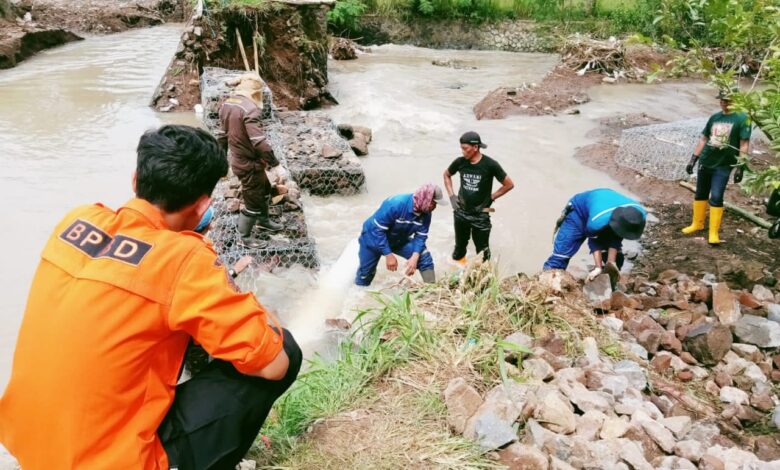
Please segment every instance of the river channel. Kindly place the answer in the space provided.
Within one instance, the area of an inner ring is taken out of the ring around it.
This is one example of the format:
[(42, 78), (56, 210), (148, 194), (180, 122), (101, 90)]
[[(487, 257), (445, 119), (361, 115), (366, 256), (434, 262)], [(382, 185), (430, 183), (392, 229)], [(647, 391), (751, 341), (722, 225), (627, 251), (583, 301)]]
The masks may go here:
[[(658, 118), (672, 120), (706, 115), (711, 109), (701, 105), (710, 92), (704, 85), (607, 85), (590, 90), (593, 101), (580, 107), (581, 115), (514, 117), (498, 121), (476, 121), (471, 109), (490, 89), (539, 81), (558, 59), (555, 55), (472, 51), (440, 51), (392, 45), (377, 47), (354, 62), (330, 62), (330, 90), (341, 104), (325, 111), (336, 121), (368, 126), (374, 130), (369, 156), (362, 159), (367, 179), (366, 191), (353, 197), (304, 197), (309, 230), (317, 242), (323, 266), (320, 275), (297, 268), (263, 275), (245, 283), (296, 332), (317, 344), (325, 317), (350, 316), (353, 308), (364, 303), (370, 294), (349, 285), (356, 262), (354, 241), (363, 222), (387, 196), (411, 191), (424, 182), (441, 183), (443, 171), (459, 153), (458, 136), (466, 130), (477, 130), (489, 147), (484, 152), (499, 161), (515, 183), (515, 189), (495, 204), (491, 246), (502, 274), (537, 271), (551, 248), (552, 226), (566, 200), (576, 192), (595, 187), (620, 187), (613, 179), (582, 165), (573, 156), (576, 149), (593, 141), (587, 134), (597, 126), (597, 119), (619, 113), (646, 112)], [(32, 276), (42, 247), (54, 224), (73, 206), (99, 201), (116, 208), (132, 196), (130, 181), (135, 162), (135, 145), (144, 130), (169, 122), (197, 124), (195, 114), (158, 114), (147, 104), (177, 45), (182, 25), (168, 25), (85, 40), (42, 53), (14, 69), (0, 72), (0, 217), (4, 223), (0, 238), (4, 253), (0, 269), (0, 390), (8, 380), (14, 344)], [(447, 263), (453, 244), (451, 207), (439, 207), (434, 214), (428, 245), (440, 273), (455, 269)], [(401, 274), (385, 272), (382, 264), (373, 287), (383, 289), (397, 284)], [(435, 59), (457, 59), (467, 68), (433, 66)], [(581, 271), (586, 259), (582, 252), (575, 263)]]

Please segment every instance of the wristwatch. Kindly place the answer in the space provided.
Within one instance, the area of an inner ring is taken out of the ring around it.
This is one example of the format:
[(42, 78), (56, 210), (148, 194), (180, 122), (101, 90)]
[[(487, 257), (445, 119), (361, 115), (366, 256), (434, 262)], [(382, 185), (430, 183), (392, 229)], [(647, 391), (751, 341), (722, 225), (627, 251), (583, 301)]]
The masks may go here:
[(228, 274), (229, 274), (231, 278), (235, 279), (238, 275), (238, 274), (234, 269), (230, 268), (229, 270), (228, 268)]

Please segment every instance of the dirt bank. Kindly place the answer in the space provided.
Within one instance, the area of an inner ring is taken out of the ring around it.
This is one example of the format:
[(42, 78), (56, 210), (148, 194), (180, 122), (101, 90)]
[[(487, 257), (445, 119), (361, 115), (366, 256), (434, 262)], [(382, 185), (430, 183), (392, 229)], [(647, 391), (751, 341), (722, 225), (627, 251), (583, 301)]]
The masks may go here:
[[(777, 255), (779, 246), (776, 241), (768, 239), (766, 231), (732, 213), (726, 212), (721, 229), (722, 246), (712, 248), (701, 236), (687, 237), (680, 234), (680, 229), (689, 223), (693, 193), (675, 181), (667, 181), (643, 174), (618, 164), (615, 159), (618, 149), (622, 130), (633, 127), (654, 124), (662, 121), (645, 114), (633, 114), (613, 117), (601, 120), (600, 126), (588, 136), (598, 139), (596, 143), (580, 148), (575, 156), (589, 167), (605, 172), (651, 206), (660, 222), (649, 226), (641, 241), (646, 250), (637, 261), (637, 268), (653, 276), (664, 270), (672, 268), (700, 275), (707, 273), (715, 274), (719, 279), (728, 281), (732, 287), (751, 287), (756, 283), (774, 284), (773, 277), (780, 280), (780, 261)], [(737, 185), (730, 184), (727, 188), (726, 199), (760, 216), (764, 216), (763, 198), (747, 196)], [(756, 168), (763, 168), (772, 162), (767, 151), (760, 156), (754, 156), (752, 165)]]
[(474, 112), (477, 119), (501, 119), (511, 115), (536, 115), (553, 114), (589, 101), (588, 88), (600, 83), (613, 83), (631, 81), (643, 81), (649, 72), (668, 61), (669, 57), (646, 45), (626, 45), (620, 41), (598, 41), (576, 36), (566, 40), (560, 48), (561, 64), (552, 70), (540, 84), (523, 84), (518, 87), (500, 88), (491, 92), (482, 100), (474, 106)]
[[(153, 100), (153, 107), (163, 111), (187, 111), (200, 101), (199, 79), (204, 67), (217, 67), (232, 70), (244, 70), (246, 65), (251, 69), (255, 69), (255, 52), (259, 72), (273, 92), (275, 105), (292, 110), (311, 109), (335, 102), (327, 90), (327, 62), (328, 52), (327, 13), (333, 6), (333, 0), (310, 1), (305, 3), (277, 0), (261, 6), (231, 7), (204, 11), (202, 16), (194, 17), (185, 29), (180, 46)], [(240, 44), (245, 48), (246, 64), (241, 53)]]
[(182, 21), (186, 0), (25, 0), (12, 5), (8, 0), (1, 0), (0, 5), (0, 69), (13, 67), (23, 60), (40, 51), (80, 39), (81, 34), (103, 34), (156, 25), (168, 21)]

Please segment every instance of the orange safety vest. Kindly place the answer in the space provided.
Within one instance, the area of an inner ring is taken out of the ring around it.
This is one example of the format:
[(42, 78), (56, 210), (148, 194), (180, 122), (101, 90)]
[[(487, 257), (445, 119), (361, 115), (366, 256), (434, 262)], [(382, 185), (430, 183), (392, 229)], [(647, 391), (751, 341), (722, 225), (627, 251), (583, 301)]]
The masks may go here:
[(45, 246), (31, 288), (15, 352), (11, 378), (0, 404), (0, 442), (16, 457), (23, 469), (168, 469), (167, 458), (156, 431), (173, 400), (179, 371), (190, 336), (213, 356), (230, 362), (243, 373), (257, 372), (271, 362), (282, 348), (281, 338), (267, 324), (265, 312), (251, 293), (239, 293), (233, 288), (210, 243), (197, 233), (168, 231), (159, 209), (144, 200), (133, 199), (116, 212), (99, 204), (75, 209), (59, 223)]

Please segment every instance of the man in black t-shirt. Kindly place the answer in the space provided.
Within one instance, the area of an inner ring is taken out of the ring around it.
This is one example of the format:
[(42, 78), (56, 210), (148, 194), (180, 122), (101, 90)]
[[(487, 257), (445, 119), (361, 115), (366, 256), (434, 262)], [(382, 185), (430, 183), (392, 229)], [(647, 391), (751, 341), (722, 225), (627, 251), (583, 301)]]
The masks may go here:
[[(489, 239), (491, 227), (490, 216), (492, 202), (512, 189), (515, 185), (497, 161), (481, 153), (481, 149), (487, 147), (476, 132), (470, 131), (461, 136), (460, 145), (463, 156), (454, 160), (444, 173), (444, 183), (452, 204), (454, 213), (455, 245), (452, 258), (460, 263), (464, 263), (469, 239), (473, 238), (476, 252), (482, 254), (484, 260), (490, 259)], [(453, 194), (452, 175), (460, 173), (460, 187), (458, 195)], [(503, 185), (494, 194), (492, 187), (494, 178)]]

